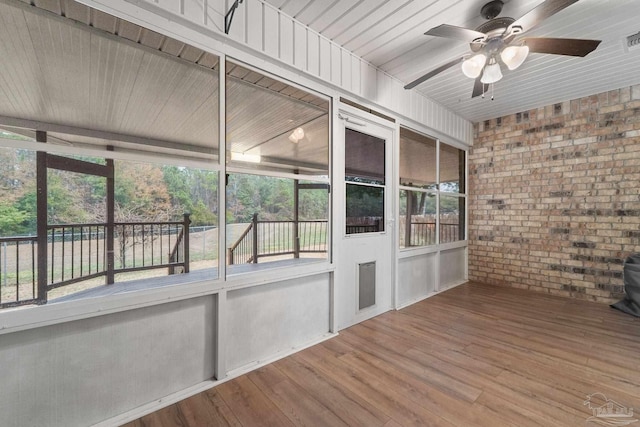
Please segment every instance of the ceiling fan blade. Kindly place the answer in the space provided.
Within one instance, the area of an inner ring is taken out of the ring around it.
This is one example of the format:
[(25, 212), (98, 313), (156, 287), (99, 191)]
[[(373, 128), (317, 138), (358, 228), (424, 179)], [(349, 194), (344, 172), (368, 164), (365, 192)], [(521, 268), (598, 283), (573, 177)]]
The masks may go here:
[(557, 13), (569, 6), (578, 1), (579, 0), (547, 0), (542, 3), (511, 24), (509, 28), (510, 30), (515, 28), (519, 29), (518, 33), (528, 31), (539, 24), (544, 20)]
[(428, 35), (453, 39), (454, 39), (466, 42), (471, 42), (477, 39), (486, 39), (486, 34), (470, 29), (444, 24), (442, 24), (427, 31), (424, 35)]
[(481, 76), (478, 76), (475, 80), (472, 94), (472, 98), (474, 98), (483, 94), (484, 92), (484, 85), (481, 81)]
[(600, 40), (575, 39), (555, 38), (525, 38), (523, 40), (525, 45), (529, 46), (530, 52), (550, 54), (561, 55), (584, 57), (591, 52), (596, 49), (601, 42)]
[(447, 63), (433, 70), (410, 83), (404, 86), (404, 89), (411, 89), (432, 77), (444, 71), (449, 68), (450, 68), (463, 61), (466, 58), (461, 57)]

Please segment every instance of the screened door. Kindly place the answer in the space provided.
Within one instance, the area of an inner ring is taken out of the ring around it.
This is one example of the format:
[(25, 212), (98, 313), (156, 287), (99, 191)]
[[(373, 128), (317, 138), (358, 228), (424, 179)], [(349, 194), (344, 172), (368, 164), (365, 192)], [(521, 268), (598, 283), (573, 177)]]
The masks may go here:
[(342, 143), (338, 145), (342, 162), (336, 164), (342, 182), (341, 193), (343, 203), (339, 204), (341, 212), (336, 212), (342, 219), (339, 241), (336, 278), (337, 314), (338, 328), (344, 328), (390, 309), (393, 302), (393, 261), (394, 251), (391, 186), (392, 130), (367, 114), (341, 110), (339, 124)]

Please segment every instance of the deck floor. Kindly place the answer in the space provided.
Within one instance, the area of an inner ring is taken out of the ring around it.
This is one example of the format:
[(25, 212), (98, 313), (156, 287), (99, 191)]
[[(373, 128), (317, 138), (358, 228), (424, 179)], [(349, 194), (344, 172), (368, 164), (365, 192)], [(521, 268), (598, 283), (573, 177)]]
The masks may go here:
[[(640, 320), (600, 304), (567, 299), (515, 289), (475, 284), (465, 284), (396, 312), (389, 312), (340, 332), (339, 336), (218, 386), (130, 423), (126, 427), (155, 426), (285, 426), (296, 425), (319, 426), (510, 426), (585, 426), (592, 412), (584, 403), (588, 395), (598, 392), (629, 408), (640, 409)], [(600, 404), (594, 396), (592, 405)]]
[[(58, 298), (52, 299), (49, 303), (56, 303), (123, 293), (178, 285), (193, 282), (207, 280), (213, 280), (218, 278), (218, 268), (206, 268), (192, 271), (188, 273), (145, 278), (141, 279), (119, 282), (109, 285), (101, 285)], [(268, 270), (276, 268), (284, 268), (291, 267), (306, 263), (322, 261), (318, 258), (302, 258), (292, 259), (286, 259), (254, 264), (240, 264), (227, 266), (229, 275), (237, 275), (259, 271)]]

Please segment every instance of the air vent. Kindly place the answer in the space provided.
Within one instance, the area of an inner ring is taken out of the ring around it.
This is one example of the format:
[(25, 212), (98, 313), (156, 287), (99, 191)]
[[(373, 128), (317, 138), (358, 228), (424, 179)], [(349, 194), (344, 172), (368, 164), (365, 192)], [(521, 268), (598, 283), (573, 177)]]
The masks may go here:
[(376, 284), (375, 274), (376, 266), (376, 261), (359, 264), (358, 276), (359, 300), (358, 307), (360, 311), (375, 304)]
[(631, 51), (633, 50), (640, 49), (640, 32), (637, 33), (626, 37), (626, 42), (625, 47), (627, 51)]

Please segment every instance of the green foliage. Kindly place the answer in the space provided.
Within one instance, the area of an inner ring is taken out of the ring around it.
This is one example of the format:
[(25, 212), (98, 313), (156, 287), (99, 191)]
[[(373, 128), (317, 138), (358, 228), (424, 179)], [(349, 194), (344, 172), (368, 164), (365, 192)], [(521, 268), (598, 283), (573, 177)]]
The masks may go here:
[(49, 224), (63, 224), (82, 223), (87, 221), (90, 215), (85, 208), (83, 201), (82, 182), (76, 179), (79, 175), (67, 172), (55, 171), (50, 170), (48, 176), (47, 188), (48, 192), (47, 197), (47, 220)]
[[(115, 160), (115, 192), (116, 221), (155, 221), (180, 220), (183, 213), (190, 213), (193, 226), (218, 225), (218, 198), (219, 172), (176, 166), (158, 166), (151, 164), (120, 161)], [(0, 231), (3, 235), (36, 234), (37, 221), (36, 156), (34, 151), (0, 148)], [(261, 220), (291, 220), (294, 216), (294, 183), (292, 179), (276, 178), (245, 174), (231, 174), (227, 187), (227, 219), (229, 223), (250, 222), (254, 213), (258, 213)], [(48, 170), (48, 223), (53, 224), (63, 224), (93, 222), (104, 222), (106, 218), (106, 179), (102, 177), (55, 170)], [(328, 217), (328, 194), (326, 190), (300, 190), (299, 216), (301, 220), (324, 219)], [(89, 157), (75, 157), (82, 160), (100, 164), (105, 164), (104, 159)]]
[[(227, 204), (227, 222), (232, 223), (241, 223), (250, 222), (254, 213), (258, 213), (261, 220), (292, 220), (294, 216), (294, 183), (291, 179), (268, 177), (245, 174), (231, 174), (226, 190)], [(326, 190), (304, 190), (300, 190), (299, 213), (300, 219), (326, 219), (328, 215), (328, 194)]]
[(163, 178), (171, 198), (171, 204), (184, 213), (191, 213), (191, 221), (193, 226), (206, 225), (213, 225), (217, 224), (217, 201), (218, 173), (210, 171), (173, 166), (165, 166), (162, 168)]
[(374, 187), (352, 184), (347, 184), (346, 191), (346, 217), (384, 217), (384, 189), (379, 187)]
[(0, 200), (0, 236), (13, 236), (25, 233), (27, 220), (29, 216), (27, 212), (23, 211), (12, 205)]
[(26, 192), (14, 203), (14, 207), (19, 210), (26, 213), (21, 233), (31, 235), (36, 235), (37, 219), (36, 213), (37, 205), (37, 197), (35, 185), (29, 187), (29, 190)]
[(441, 214), (450, 213), (457, 213), (464, 210), (464, 206), (460, 203), (464, 203), (464, 199), (456, 197), (449, 197), (441, 195), (440, 198), (440, 210)]

